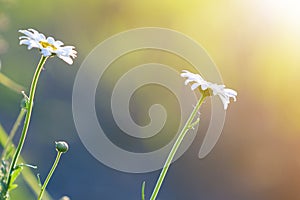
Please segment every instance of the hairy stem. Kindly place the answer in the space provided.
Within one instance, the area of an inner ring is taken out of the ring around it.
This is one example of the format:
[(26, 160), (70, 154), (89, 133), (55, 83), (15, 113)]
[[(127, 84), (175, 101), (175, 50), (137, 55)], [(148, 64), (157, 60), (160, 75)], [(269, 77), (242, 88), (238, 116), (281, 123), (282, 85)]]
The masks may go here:
[[(189, 129), (192, 128), (191, 124), (196, 125), (192, 122), (195, 117), (199, 109), (203, 102), (206, 97), (207, 96), (203, 94), (199, 101), (198, 100), (197, 104), (191, 114), (183, 128), (174, 144), (171, 150), (163, 167), (161, 172), (154, 189), (152, 194), (150, 198), (150, 200), (155, 200), (157, 196), (162, 184), (168, 170), (176, 152), (180, 145), (184, 137)], [(199, 122), (199, 120), (196, 121)]]
[(47, 177), (41, 189), (40, 193), (38, 197), (38, 200), (42, 200), (43, 195), (48, 183), (52, 176), (59, 162), (60, 158), (62, 154), (62, 152), (58, 152), (55, 160), (54, 164), (53, 164), (51, 169), (47, 176)]
[(20, 139), (11, 163), (9, 173), (6, 184), (7, 184), (7, 189), (9, 189), (11, 178), (12, 173), (14, 170), (21, 152), (23, 146), (25, 141), (32, 113), (33, 103), (34, 98), (38, 80), (41, 72), (46, 61), (48, 57), (46, 57), (42, 56), (37, 67), (31, 84), (29, 97), (28, 108), (26, 115), (24, 124)]

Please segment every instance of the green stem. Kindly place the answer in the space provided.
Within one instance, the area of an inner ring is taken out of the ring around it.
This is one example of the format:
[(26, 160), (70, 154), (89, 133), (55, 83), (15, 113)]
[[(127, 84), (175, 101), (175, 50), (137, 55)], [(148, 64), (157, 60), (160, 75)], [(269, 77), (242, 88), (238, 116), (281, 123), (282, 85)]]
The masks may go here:
[(150, 198), (150, 200), (155, 200), (157, 196), (162, 184), (168, 170), (176, 152), (180, 145), (184, 137), (189, 129), (192, 128), (191, 125), (194, 122), (192, 122), (196, 115), (201, 105), (206, 97), (206, 95), (202, 95), (200, 99), (197, 103), (197, 104), (191, 114), (183, 128), (174, 144), (171, 150), (163, 167), (161, 172), (154, 189), (152, 194)]
[(9, 175), (7, 181), (7, 189), (8, 189), (10, 185), (11, 177), (13, 170), (14, 170), (21, 152), (27, 133), (31, 117), (33, 105), (33, 102), (35, 94), (37, 83), (41, 72), (46, 61), (48, 57), (46, 57), (42, 56), (36, 69), (31, 85), (29, 97), (28, 108), (23, 128), (19, 142), (14, 155), (12, 161), (9, 172)]
[(46, 188), (48, 183), (52, 176), (59, 162), (60, 158), (62, 154), (62, 152), (58, 152), (54, 163), (49, 173), (48, 174), (48, 175), (41, 189), (39, 196), (38, 195), (38, 200), (41, 200), (44, 192)]
[(146, 182), (144, 181), (143, 180), (142, 186), (141, 197), (142, 195), (142, 200), (145, 200), (145, 186)]
[(21, 123), (22, 120), (26, 112), (26, 109), (25, 108), (21, 108), (21, 109), (17, 118), (9, 134), (9, 136), (3, 149), (2, 155), (2, 159), (5, 159), (7, 157), (7, 153), (11, 151), (11, 149), (15, 146), (12, 146), (12, 140)]

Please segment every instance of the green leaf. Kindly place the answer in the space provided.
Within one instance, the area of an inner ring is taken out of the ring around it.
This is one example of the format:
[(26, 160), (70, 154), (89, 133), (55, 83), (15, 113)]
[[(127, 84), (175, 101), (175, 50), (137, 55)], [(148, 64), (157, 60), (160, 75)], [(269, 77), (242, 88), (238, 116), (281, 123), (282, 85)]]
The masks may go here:
[[(23, 169), (23, 167), (21, 166), (16, 166), (16, 167), (13, 171), (11, 175), (11, 183), (12, 185), (20, 174)], [(11, 188), (11, 185), (8, 187)]]
[(18, 187), (18, 185), (16, 184), (11, 184), (9, 188), (9, 192), (10, 191)]

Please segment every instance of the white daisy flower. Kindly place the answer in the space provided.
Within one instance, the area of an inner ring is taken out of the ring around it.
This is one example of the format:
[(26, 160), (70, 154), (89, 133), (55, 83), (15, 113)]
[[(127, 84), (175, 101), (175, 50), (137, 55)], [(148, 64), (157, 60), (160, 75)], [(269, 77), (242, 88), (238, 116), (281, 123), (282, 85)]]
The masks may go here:
[(71, 64), (73, 63), (73, 59), (77, 57), (77, 52), (73, 49), (76, 47), (72, 46), (62, 46), (64, 43), (58, 40), (57, 41), (52, 37), (47, 37), (47, 39), (44, 35), (33, 29), (30, 29), (26, 30), (20, 30), (18, 31), (26, 36), (23, 36), (19, 37), (21, 46), (23, 44), (28, 46), (28, 49), (36, 48), (40, 49), (42, 55), (46, 57), (49, 56), (53, 55), (57, 55), (60, 59), (64, 60), (66, 63)]
[(198, 87), (200, 87), (200, 90), (204, 92), (208, 90), (213, 96), (218, 95), (220, 98), (224, 106), (225, 111), (228, 107), (229, 102), (230, 104), (230, 97), (234, 99), (235, 102), (236, 100), (237, 92), (231, 89), (225, 88), (225, 85), (220, 85), (213, 83), (205, 81), (199, 74), (195, 74), (190, 72), (186, 70), (183, 70), (180, 76), (188, 79), (185, 81), (185, 85), (186, 85), (191, 82), (192, 82), (191, 89), (193, 90), (197, 88)]

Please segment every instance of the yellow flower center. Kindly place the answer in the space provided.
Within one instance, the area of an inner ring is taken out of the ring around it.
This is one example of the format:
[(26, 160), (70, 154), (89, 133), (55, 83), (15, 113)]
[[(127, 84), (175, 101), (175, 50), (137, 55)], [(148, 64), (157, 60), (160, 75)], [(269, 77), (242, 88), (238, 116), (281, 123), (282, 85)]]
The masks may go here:
[(53, 50), (57, 50), (57, 49), (54, 45), (47, 43), (49, 42), (40, 41), (39, 43), (41, 44), (43, 48), (51, 47)]

